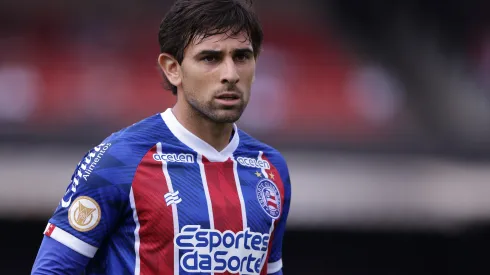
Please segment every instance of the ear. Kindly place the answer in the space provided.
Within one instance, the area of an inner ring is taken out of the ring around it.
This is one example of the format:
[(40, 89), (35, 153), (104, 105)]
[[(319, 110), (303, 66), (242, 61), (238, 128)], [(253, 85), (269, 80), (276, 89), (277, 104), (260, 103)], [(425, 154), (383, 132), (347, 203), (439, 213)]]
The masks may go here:
[(182, 79), (181, 74), (180, 65), (177, 61), (173, 56), (166, 53), (161, 53), (158, 58), (158, 62), (161, 69), (166, 76), (170, 83), (175, 86), (179, 86), (181, 83)]

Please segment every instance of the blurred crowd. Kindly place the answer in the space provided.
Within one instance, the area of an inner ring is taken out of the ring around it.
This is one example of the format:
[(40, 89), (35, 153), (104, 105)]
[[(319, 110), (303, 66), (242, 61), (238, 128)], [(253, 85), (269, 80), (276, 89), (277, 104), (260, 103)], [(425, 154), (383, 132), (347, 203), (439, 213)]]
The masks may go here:
[[(382, 1), (334, 0), (323, 3), (290, 1), (286, 4), (275, 0), (255, 3), (265, 29), (265, 46), (258, 62), (257, 76), (250, 105), (240, 123), (244, 129), (270, 142), (291, 147), (308, 145), (328, 147), (365, 148), (374, 146), (381, 150), (450, 150), (487, 155), (490, 135), (490, 30), (484, 4), (451, 2), (442, 4), (434, 1)], [(69, 2), (53, 1), (46, 3), (26, 0), (10, 1), (0, 3), (0, 124), (0, 137), (13, 140), (38, 138), (74, 142), (102, 136), (128, 124), (172, 106), (174, 99), (170, 92), (163, 90), (156, 60), (159, 51), (157, 37), (159, 21), (169, 5), (170, 1), (102, 1)]]

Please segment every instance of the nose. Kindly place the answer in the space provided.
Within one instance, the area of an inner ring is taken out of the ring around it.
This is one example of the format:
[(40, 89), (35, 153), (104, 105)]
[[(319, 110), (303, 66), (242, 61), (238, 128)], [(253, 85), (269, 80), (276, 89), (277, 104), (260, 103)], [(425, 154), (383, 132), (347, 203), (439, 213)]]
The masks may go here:
[(238, 82), (239, 80), (239, 76), (235, 62), (231, 59), (227, 59), (226, 61), (222, 63), (221, 82), (223, 84), (229, 84), (227, 85), (239, 83)]

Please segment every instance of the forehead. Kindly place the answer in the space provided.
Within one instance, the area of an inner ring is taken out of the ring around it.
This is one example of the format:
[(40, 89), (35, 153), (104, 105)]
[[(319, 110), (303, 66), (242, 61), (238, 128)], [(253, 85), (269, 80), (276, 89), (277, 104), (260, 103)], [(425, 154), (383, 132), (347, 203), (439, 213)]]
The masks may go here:
[(196, 53), (205, 50), (213, 50), (220, 51), (225, 50), (230, 51), (235, 49), (239, 49), (248, 48), (253, 50), (250, 39), (245, 32), (240, 32), (239, 34), (233, 35), (229, 33), (218, 34), (210, 36), (203, 38), (203, 35), (199, 35), (194, 38), (189, 44), (185, 52), (192, 53)]

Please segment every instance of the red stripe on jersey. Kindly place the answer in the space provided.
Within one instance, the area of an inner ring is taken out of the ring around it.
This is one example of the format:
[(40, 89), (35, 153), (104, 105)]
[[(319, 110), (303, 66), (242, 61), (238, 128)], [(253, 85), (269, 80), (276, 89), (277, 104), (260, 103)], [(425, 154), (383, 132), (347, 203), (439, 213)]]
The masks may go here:
[[(241, 209), (241, 205), (237, 188), (234, 175), (233, 161), (230, 159), (224, 162), (211, 162), (203, 156), (202, 159), (206, 176), (212, 208), (214, 220), (214, 228), (222, 232), (229, 230), (236, 232), (243, 231), (243, 221)], [(228, 272), (223, 273), (215, 273), (216, 275), (221, 274), (232, 274)]]
[(46, 236), (51, 237), (51, 235), (56, 227), (54, 224), (49, 224), (44, 233)]
[(172, 212), (172, 208), (166, 205), (164, 197), (169, 191), (167, 183), (162, 168), (162, 163), (154, 160), (152, 155), (156, 153), (156, 146), (154, 146), (143, 158), (138, 167), (135, 174), (132, 185), (136, 209), (140, 226), (139, 232), (140, 244), (139, 252), (140, 258), (140, 275), (155, 274), (174, 274), (174, 249), (173, 240), (174, 234)]
[[(267, 161), (270, 165), (270, 167), (268, 175), (269, 179), (274, 182), (279, 190), (281, 201), (281, 214), (274, 222), (274, 230), (277, 228), (279, 221), (282, 216), (283, 211), (284, 209), (285, 193), (284, 189), (284, 185), (281, 178), (279, 173), (275, 166), (272, 163), (264, 154), (262, 157), (262, 159)], [(268, 261), (271, 253), (273, 241), (274, 241), (274, 231), (273, 231), (270, 237), (269, 245), (266, 260), (263, 267), (261, 272), (260, 275), (267, 275), (267, 273)], [(271, 178), (271, 174), (273, 175)]]

